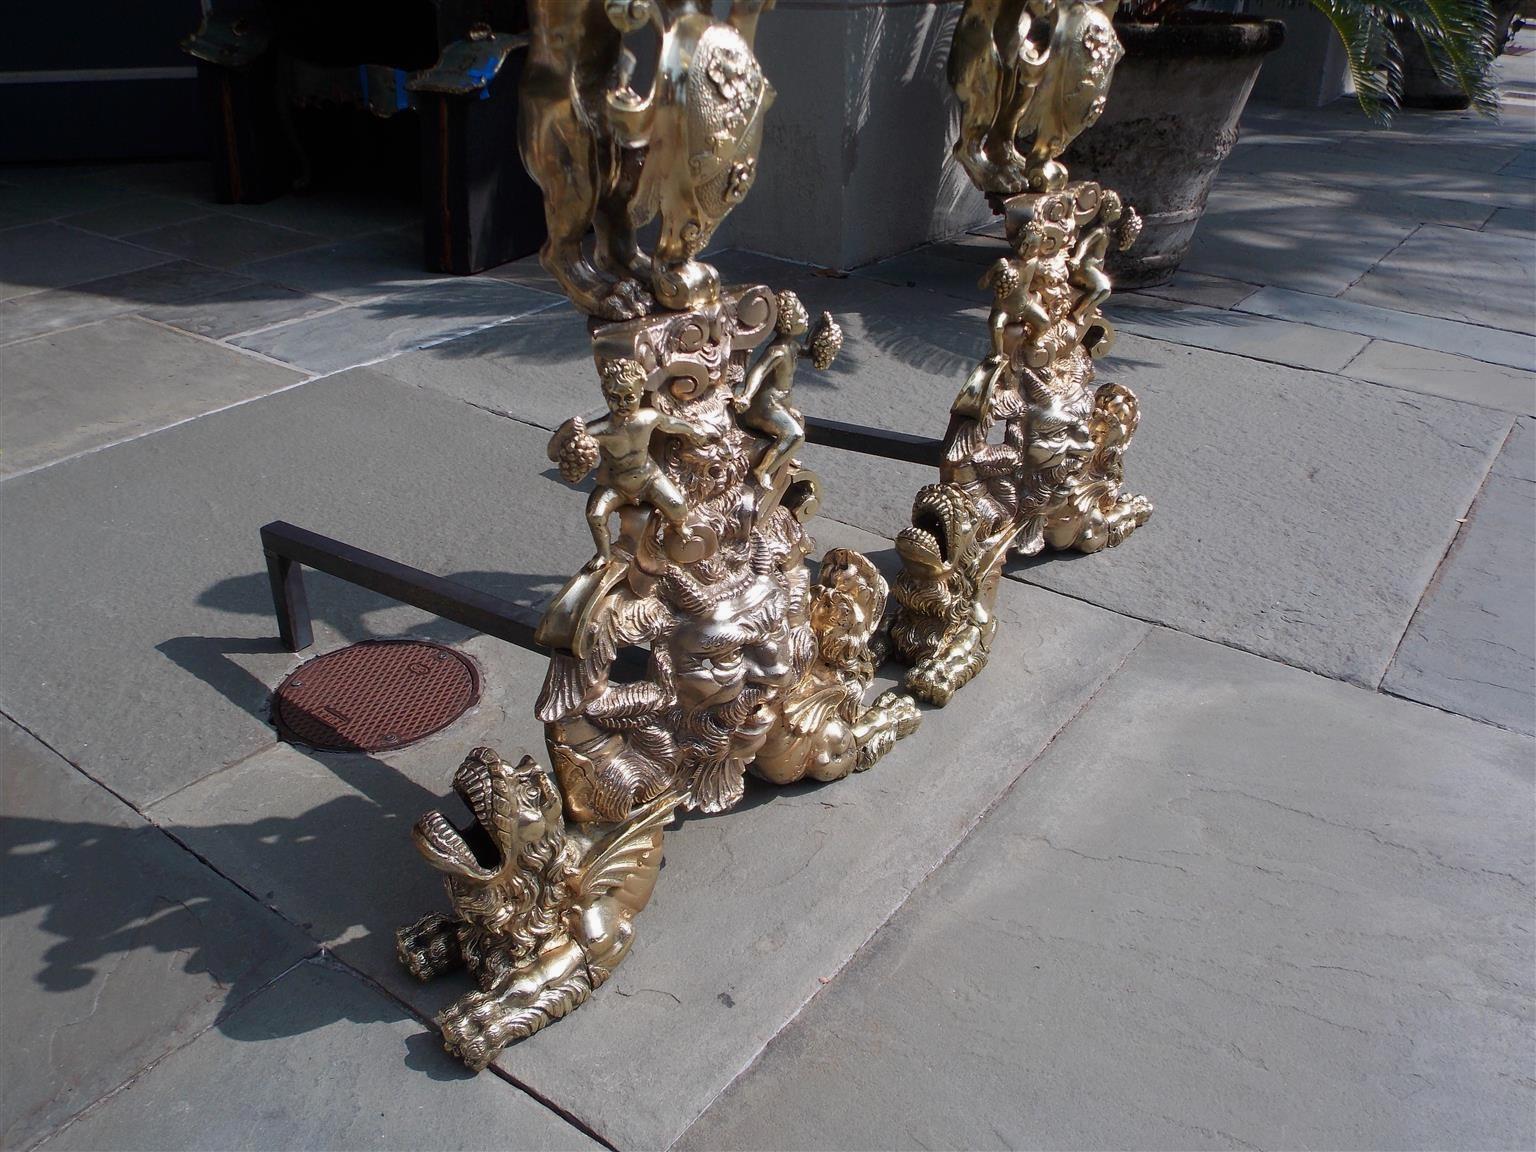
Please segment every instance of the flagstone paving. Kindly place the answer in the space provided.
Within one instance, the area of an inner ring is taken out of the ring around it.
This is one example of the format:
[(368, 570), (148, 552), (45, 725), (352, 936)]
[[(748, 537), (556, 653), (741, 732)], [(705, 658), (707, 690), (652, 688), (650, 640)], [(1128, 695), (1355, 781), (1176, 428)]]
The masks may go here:
[[(1014, 565), (999, 595), (1003, 628), (987, 672), (870, 773), (825, 787), (753, 788), (734, 814), (680, 821), (633, 953), (589, 1005), (472, 1078), (441, 1052), (429, 1019), (468, 984), (417, 985), (395, 963), (391, 933), (446, 899), (406, 834), (474, 743), (544, 757), (532, 709), (542, 658), (321, 575), (308, 575), (316, 646), (298, 657), (277, 644), (257, 527), (279, 517), (504, 596), (532, 621), (589, 550), (580, 491), (561, 481), (543, 453), (551, 429), (598, 406), (585, 323), (532, 259), (464, 280), (423, 272), (413, 216), (390, 201), (299, 196), (245, 207), (209, 203), (206, 164), (147, 164), (0, 170), (0, 842), (0, 996), (6, 1024), (0, 1146), (59, 1148), (1511, 1147), (1536, 1145), (1532, 884), (1536, 882), (1536, 340), (1532, 324), (1536, 53), (1503, 59), (1505, 118), (1403, 112), (1384, 130), (1344, 103), (1313, 112), (1252, 106), (1186, 266), (1170, 285), (1110, 302), (1121, 338), (1100, 374), (1137, 390), (1144, 418), (1127, 461), (1128, 484), (1158, 504), (1152, 522), (1113, 552)], [(796, 399), (811, 414), (936, 437), (958, 384), (985, 347), (981, 271), (999, 250), (993, 226), (847, 273), (735, 251), (717, 254), (727, 281), (764, 281), (838, 315), (848, 339), (831, 372), (805, 374)], [(266, 713), (270, 691), (305, 655), (396, 634), (455, 644), (481, 666), (484, 696), (462, 719), (416, 746), (376, 756), (318, 754), (277, 742)], [(893, 572), (892, 540), (932, 470), (812, 445), (803, 454), (826, 484), (817, 542), (859, 548)]]

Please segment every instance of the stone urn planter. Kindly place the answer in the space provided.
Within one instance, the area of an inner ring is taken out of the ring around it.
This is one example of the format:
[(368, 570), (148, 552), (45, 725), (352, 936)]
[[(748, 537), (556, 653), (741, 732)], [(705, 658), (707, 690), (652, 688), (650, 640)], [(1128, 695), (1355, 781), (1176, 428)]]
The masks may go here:
[(1460, 110), (1470, 106), (1471, 99), (1462, 89), (1439, 79), (1418, 36), (1411, 31), (1396, 30), (1394, 34), (1402, 53), (1403, 87), (1400, 103), (1405, 109)]
[(1118, 288), (1129, 289), (1165, 283), (1171, 277), (1187, 253), (1217, 170), (1237, 140), (1238, 122), (1266, 54), (1282, 44), (1285, 27), (1279, 21), (1229, 18), (1217, 14), (1190, 13), (1163, 24), (1116, 23), (1126, 53), (1116, 70), (1105, 113), (1062, 157), (1075, 179), (1092, 179), (1116, 191), (1143, 216), (1145, 228), (1135, 247), (1112, 258), (1108, 268)]

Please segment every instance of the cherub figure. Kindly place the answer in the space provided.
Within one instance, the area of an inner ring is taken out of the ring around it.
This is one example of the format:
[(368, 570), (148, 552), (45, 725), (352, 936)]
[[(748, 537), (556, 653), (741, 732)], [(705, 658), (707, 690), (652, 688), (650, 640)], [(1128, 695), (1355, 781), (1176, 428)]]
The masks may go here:
[(1049, 328), (1052, 319), (1031, 292), (1042, 260), (1054, 254), (1055, 245), (1060, 242), (1053, 234), (1056, 230), (1037, 221), (1030, 221), (1018, 236), (1015, 257), (998, 259), (982, 276), (979, 287), (993, 290), (994, 300), (989, 318), (993, 356), (1003, 360), (1008, 357), (1008, 327), (1024, 324), (1026, 342)]
[(550, 457), (558, 461), (563, 478), (574, 484), (597, 465), (597, 485), (588, 502), (586, 515), (598, 553), (589, 568), (601, 567), (611, 559), (612, 547), (608, 526), (611, 515), (626, 505), (648, 504), (658, 510), (685, 544), (695, 537), (686, 522), (688, 511), (684, 495), (650, 455), (651, 441), (656, 433), (677, 436), (696, 446), (710, 440), (709, 432), (654, 408), (642, 407), (647, 377), (644, 367), (632, 359), (618, 358), (601, 366), (601, 389), (610, 414), (588, 428), (579, 417), (567, 422), (551, 441)]
[(1112, 240), (1121, 252), (1131, 247), (1141, 232), (1142, 221), (1134, 209), (1125, 207), (1119, 194), (1111, 190), (1105, 190), (1099, 208), (1097, 225), (1083, 234), (1071, 259), (1071, 283), (1086, 291), (1073, 312), (1074, 319), (1080, 327), (1111, 294), (1112, 285), (1102, 267)]
[(771, 488), (773, 472), (805, 444), (805, 433), (800, 417), (790, 403), (794, 377), (801, 353), (809, 350), (814, 365), (819, 371), (830, 367), (842, 344), (842, 332), (829, 313), (823, 312), (803, 347), (799, 338), (809, 330), (809, 314), (795, 293), (787, 290), (777, 293), (776, 338), (747, 373), (739, 390), (732, 395), (732, 407), (743, 414), (740, 424), (774, 439), (753, 471), (761, 486)]
[(998, 383), (1007, 370), (1018, 338), (1011, 330), (1023, 326), (1024, 360), (1031, 367), (1042, 367), (1047, 354), (1034, 346), (1036, 339), (1051, 326), (1052, 319), (1033, 290), (1042, 262), (1056, 254), (1062, 241), (1060, 227), (1033, 220), (1024, 226), (1015, 242), (1015, 256), (997, 259), (982, 276), (979, 287), (993, 290), (994, 299), (989, 318), (991, 353), (972, 371), (950, 411), (975, 419), (984, 419)]

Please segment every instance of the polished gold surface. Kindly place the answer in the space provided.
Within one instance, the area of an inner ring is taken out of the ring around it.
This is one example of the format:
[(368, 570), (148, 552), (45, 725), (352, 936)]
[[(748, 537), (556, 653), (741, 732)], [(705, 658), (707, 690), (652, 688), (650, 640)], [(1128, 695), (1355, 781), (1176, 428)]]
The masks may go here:
[[(473, 1068), (482, 1068), (504, 1044), (531, 1034), (584, 1002), (626, 952), (656, 876), (663, 826), (677, 807), (723, 813), (741, 799), (748, 770), (773, 783), (834, 780), (868, 768), (919, 723), (912, 699), (889, 691), (866, 707), (888, 587), (877, 569), (859, 553), (835, 548), (824, 557), (815, 581), (804, 563), (815, 547), (803, 525), (817, 507), (818, 480), (793, 457), (804, 436), (792, 393), (794, 369), (804, 351), (823, 369), (835, 357), (842, 333), (828, 315), (811, 327), (797, 297), (758, 286), (726, 293), (715, 306), (594, 327), (594, 351), (609, 415), (590, 424), (570, 419), (550, 439), (549, 456), (571, 482), (598, 473), (587, 511), (595, 556), (557, 595), (542, 620), (538, 638), (554, 650), (537, 706), (559, 790), (531, 759), (511, 769), (483, 748), (463, 764), (453, 784), (475, 819), (463, 833), (435, 812), (416, 826), (417, 847), (446, 877), (453, 915), (428, 917), (398, 934), (401, 960), (421, 979), (466, 964), (482, 986), (439, 1017), (446, 1046)], [(469, 847), (490, 837), (495, 863)]]
[(993, 263), (979, 284), (992, 292), (989, 352), (970, 374), (952, 406), (939, 481), (917, 493), (911, 524), (895, 541), (903, 566), (892, 589), (898, 607), (890, 631), (896, 653), (912, 666), (904, 686), (920, 698), (942, 706), (985, 666), (997, 626), (993, 611), (999, 580), (1008, 555), (1032, 556), (1046, 547), (1092, 552), (1118, 544), (1152, 515), (1151, 502), (1122, 492), (1123, 456), (1140, 419), (1135, 394), (1119, 384), (1094, 385), (1094, 362), (1112, 347), (1114, 331), (1101, 310), (1112, 289), (1103, 267), (1108, 251), (1135, 243), (1141, 220), (1117, 195), (1091, 182), (1072, 183), (1056, 156), (1099, 114), (1119, 50), (1106, 5), (1042, 0), (967, 0), (952, 46), (950, 73), (964, 112), (956, 156), (1003, 214), (1011, 254)]
[[(770, 782), (832, 781), (869, 768), (920, 720), (911, 697), (890, 692), (864, 704), (878, 659), (888, 585), (865, 556), (839, 548), (826, 553), (814, 580), (806, 562), (816, 549), (804, 526), (819, 505), (819, 480), (796, 459), (806, 435), (793, 390), (802, 359), (825, 371), (841, 349), (842, 330), (826, 312), (814, 322), (797, 296), (758, 285), (721, 290), (715, 270), (695, 259), (724, 213), (748, 191), (771, 90), (750, 50), (761, 0), (737, 0), (723, 22), (692, 0), (532, 0), (533, 50), (523, 92), (525, 158), (544, 190), (551, 235), (542, 257), (578, 307), (587, 310), (605, 415), (567, 420), (551, 437), (547, 454), (571, 484), (596, 473), (586, 512), (594, 556), (550, 602), (536, 636), (553, 653), (535, 711), (544, 726), (553, 778), (530, 758), (511, 768), (489, 749), (476, 749), (453, 781), (474, 819), (462, 832), (436, 812), (417, 825), (416, 846), (446, 878), (452, 913), (427, 917), (398, 934), (401, 961), (422, 980), (465, 965), (481, 986), (438, 1017), (446, 1046), (473, 1068), (582, 1004), (626, 953), (660, 867), (663, 827), (678, 808), (723, 813), (741, 800), (748, 771)], [(633, 67), (620, 34), (649, 28), (660, 34), (657, 78), (644, 98), (631, 89)], [(660, 239), (652, 258), (636, 252), (634, 226), (660, 214)]]
[[(755, 178), (764, 117), (775, 96), (752, 51), (757, 21), (773, 0), (735, 0), (725, 21), (714, 19), (705, 0), (529, 0), (531, 42), (520, 95), (520, 149), (525, 167), (543, 191), (548, 235), (540, 259), (578, 308), (599, 319), (628, 319), (657, 309), (683, 310), (718, 304), (720, 285), (715, 269), (697, 259), (725, 215), (746, 196)], [(649, 29), (656, 35), (657, 64), (651, 89), (642, 95), (631, 86), (637, 62), (623, 38)], [(660, 216), (660, 234), (653, 254), (639, 252), (635, 231)], [(594, 234), (590, 250), (583, 244), (589, 231)]]
[(957, 23), (949, 59), (949, 79), (961, 106), (960, 133), (953, 153), (980, 189), (1002, 197), (1022, 192), (1057, 190), (1066, 183), (1066, 171), (1055, 158), (1103, 112), (1113, 68), (1124, 53), (1111, 22), (1118, 0), (1072, 0), (967, 0)]
[[(602, 984), (627, 951), (633, 936), (632, 918), (648, 901), (662, 861), (662, 829), (678, 803), (676, 796), (658, 798), (615, 830), (566, 826), (560, 797), (546, 774), (530, 757), (510, 767), (490, 748), (476, 748), (460, 765), (452, 785), (473, 816), (472, 828), (462, 833), (439, 812), (425, 814), (412, 831), (419, 851), (443, 875), (454, 915), (430, 914), (397, 934), (398, 955), (409, 971), (423, 981), (466, 966), (482, 988), (461, 998), (438, 1019), (446, 1048), (475, 1070), (482, 1070), (504, 1045), (533, 1033), (578, 1007)], [(471, 839), (490, 847), (475, 851)]]

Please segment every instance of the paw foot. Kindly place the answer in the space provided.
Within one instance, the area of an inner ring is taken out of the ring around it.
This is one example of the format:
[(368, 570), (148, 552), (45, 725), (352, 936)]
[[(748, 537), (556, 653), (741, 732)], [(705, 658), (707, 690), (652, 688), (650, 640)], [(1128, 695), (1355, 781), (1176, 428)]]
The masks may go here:
[(598, 303), (597, 312), (601, 318), (612, 320), (626, 320), (648, 315), (654, 308), (654, 298), (639, 282), (632, 279), (624, 279), (613, 284), (604, 298)]
[(437, 1018), (446, 1051), (460, 1059), (473, 1071), (482, 1071), (494, 1058), (506, 1042), (503, 1022), (517, 1011), (517, 1007), (494, 995), (476, 992), (465, 995)]
[(891, 719), (897, 739), (904, 738), (917, 730), (921, 721), (921, 713), (912, 697), (891, 690), (882, 694), (875, 702), (875, 707), (884, 709)]
[(940, 707), (946, 706), (959, 686), (941, 661), (926, 661), (911, 669), (905, 677), (904, 686), (912, 695)]
[(426, 981), (461, 966), (463, 962), (456, 921), (438, 914), (430, 914), (413, 924), (396, 932), (397, 957), (410, 973), (419, 980)]

